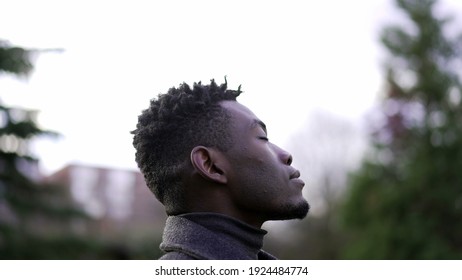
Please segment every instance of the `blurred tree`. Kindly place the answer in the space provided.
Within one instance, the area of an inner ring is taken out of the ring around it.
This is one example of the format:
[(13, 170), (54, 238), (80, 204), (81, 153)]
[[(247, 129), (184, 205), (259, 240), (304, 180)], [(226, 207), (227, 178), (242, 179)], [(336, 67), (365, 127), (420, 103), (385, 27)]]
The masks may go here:
[[(29, 142), (37, 137), (47, 135), (56, 135), (56, 133), (40, 129), (36, 123), (36, 111), (5, 106), (0, 99), (0, 259), (48, 259), (96, 257), (90, 254), (91, 250), (100, 246), (95, 242), (89, 242), (72, 233), (71, 224), (86, 217), (83, 213), (72, 206), (70, 198), (60, 186), (47, 185), (40, 181), (40, 176), (38, 168), (38, 160), (31, 156), (29, 149)], [(12, 46), (5, 41), (0, 41), (0, 74), (10, 74), (18, 76), (28, 76), (33, 67), (31, 60), (32, 51)]]
[(350, 189), (342, 212), (344, 224), (351, 234), (344, 257), (358, 259), (462, 259), (462, 149), (461, 68), (462, 37), (454, 34), (454, 30), (448, 29), (450, 20), (436, 15), (436, 0), (396, 0), (397, 5), (404, 13), (408, 20), (407, 24), (384, 28), (381, 41), (390, 54), (386, 67), (387, 77), (386, 95), (383, 104), (383, 124), (376, 128), (372, 138), (374, 144), (369, 157), (364, 162), (361, 169), (352, 176)]
[(12, 46), (5, 41), (0, 40), (0, 72), (4, 72), (16, 75), (25, 75), (29, 74), (33, 67), (31, 60), (31, 52), (26, 50), (22, 48)]

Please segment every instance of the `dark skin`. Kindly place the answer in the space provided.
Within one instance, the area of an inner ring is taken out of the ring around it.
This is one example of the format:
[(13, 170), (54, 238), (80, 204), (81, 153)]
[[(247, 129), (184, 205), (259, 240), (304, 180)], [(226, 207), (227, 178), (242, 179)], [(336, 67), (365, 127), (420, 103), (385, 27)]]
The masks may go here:
[(186, 186), (187, 207), (190, 212), (211, 212), (220, 213), (235, 218), (255, 227), (260, 228), (265, 221), (304, 218), (308, 211), (309, 205), (302, 195), (302, 190), (305, 184), (299, 177), (300, 172), (291, 166), (292, 158), (290, 154), (269, 141), (267, 135), (266, 126), (246, 107), (235, 101), (224, 101), (219, 104), (231, 115), (231, 126), (234, 144), (230, 150), (223, 152), (213, 147), (198, 146), (193, 149), (190, 156), (191, 164), (187, 171), (182, 176)]

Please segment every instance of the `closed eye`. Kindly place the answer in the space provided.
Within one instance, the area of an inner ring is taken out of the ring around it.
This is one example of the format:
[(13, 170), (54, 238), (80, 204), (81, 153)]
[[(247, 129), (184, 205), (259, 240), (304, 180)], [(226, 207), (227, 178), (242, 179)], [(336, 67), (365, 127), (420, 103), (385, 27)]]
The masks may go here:
[(262, 136), (258, 137), (258, 138), (265, 141), (269, 141), (269, 139), (268, 138), (264, 136)]

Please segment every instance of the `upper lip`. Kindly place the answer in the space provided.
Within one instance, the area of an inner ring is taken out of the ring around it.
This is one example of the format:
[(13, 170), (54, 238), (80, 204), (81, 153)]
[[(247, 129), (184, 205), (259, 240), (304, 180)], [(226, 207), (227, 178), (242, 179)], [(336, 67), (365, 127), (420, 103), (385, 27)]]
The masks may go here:
[(300, 177), (300, 173), (299, 170), (295, 170), (290, 176), (290, 180), (291, 179), (299, 178)]

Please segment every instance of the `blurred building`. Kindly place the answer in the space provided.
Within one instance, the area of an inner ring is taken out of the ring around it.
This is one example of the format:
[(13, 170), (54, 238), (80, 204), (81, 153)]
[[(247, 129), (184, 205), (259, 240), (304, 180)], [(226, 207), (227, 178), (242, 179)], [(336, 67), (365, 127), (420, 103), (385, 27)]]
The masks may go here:
[(116, 239), (121, 237), (140, 238), (161, 234), (165, 222), (166, 216), (164, 209), (147, 187), (141, 173), (136, 171), (72, 164), (47, 177), (46, 181), (64, 186), (68, 188), (73, 201), (91, 217), (90, 221), (77, 221), (76, 230), (87, 233), (108, 236)]

